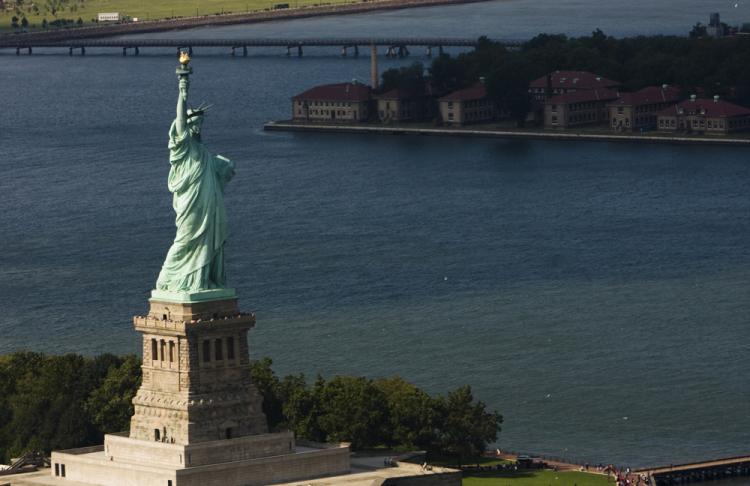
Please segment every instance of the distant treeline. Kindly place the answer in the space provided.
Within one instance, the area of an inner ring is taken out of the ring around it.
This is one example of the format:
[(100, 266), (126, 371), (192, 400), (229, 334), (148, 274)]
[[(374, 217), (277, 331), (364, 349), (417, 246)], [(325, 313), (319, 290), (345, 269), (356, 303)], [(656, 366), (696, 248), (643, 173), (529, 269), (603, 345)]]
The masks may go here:
[[(250, 373), (264, 399), (263, 406), (271, 430), (290, 429), (300, 438), (317, 441), (348, 441), (355, 450), (383, 446), (395, 449), (423, 449), (436, 456), (455, 458), (460, 463), (475, 457), (490, 443), (496, 441), (503, 418), (496, 412), (488, 412), (484, 403), (474, 399), (469, 386), (463, 386), (444, 396), (431, 396), (415, 386), (397, 377), (373, 380), (361, 377), (341, 376), (326, 380), (319, 376), (309, 385), (303, 375), (289, 375), (281, 379), (272, 371), (270, 358), (252, 362)], [(102, 443), (103, 434), (127, 430), (133, 410), (131, 401), (141, 382), (140, 358), (133, 356), (117, 356), (106, 354), (91, 358), (73, 354), (58, 356), (27, 352), (0, 356), (0, 463), (30, 450), (50, 451)]]
[(528, 91), (529, 82), (556, 70), (577, 70), (588, 71), (621, 82), (623, 91), (633, 91), (648, 86), (672, 85), (680, 87), (686, 94), (720, 95), (745, 106), (750, 106), (750, 36), (738, 36), (718, 38), (700, 37), (700, 32), (693, 32), (690, 37), (666, 36), (644, 36), (619, 39), (606, 35), (598, 29), (589, 36), (573, 38), (562, 35), (540, 34), (522, 45), (521, 49), (511, 50), (482, 37), (474, 50), (454, 57), (444, 54), (434, 59), (426, 73), (420, 63), (398, 69), (387, 70), (382, 75), (381, 92), (398, 87), (421, 91), (429, 84), (434, 93), (442, 94), (468, 86), (484, 77), (488, 93), (515, 117), (522, 120), (532, 106)]

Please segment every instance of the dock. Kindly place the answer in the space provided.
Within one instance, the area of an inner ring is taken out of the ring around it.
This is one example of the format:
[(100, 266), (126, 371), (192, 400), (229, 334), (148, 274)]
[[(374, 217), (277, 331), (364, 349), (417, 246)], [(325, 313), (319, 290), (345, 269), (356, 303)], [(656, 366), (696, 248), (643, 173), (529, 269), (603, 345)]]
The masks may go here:
[(734, 457), (682, 464), (648, 468), (634, 471), (635, 474), (644, 474), (651, 477), (651, 485), (656, 486), (665, 486), (674, 485), (735, 477), (750, 477), (750, 456)]

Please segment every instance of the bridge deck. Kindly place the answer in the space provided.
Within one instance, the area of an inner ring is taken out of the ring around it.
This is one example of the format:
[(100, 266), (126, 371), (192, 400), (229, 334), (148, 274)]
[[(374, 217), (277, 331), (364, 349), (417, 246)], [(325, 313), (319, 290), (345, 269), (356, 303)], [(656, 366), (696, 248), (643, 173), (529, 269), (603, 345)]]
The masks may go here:
[[(475, 47), (478, 39), (466, 38), (417, 38), (395, 37), (393, 38), (292, 38), (285, 39), (263, 38), (207, 39), (190, 38), (172, 39), (114, 39), (106, 38), (55, 40), (0, 39), (0, 48), (55, 47), (116, 47), (123, 48), (146, 47), (280, 47), (315, 46), (367, 46), (371, 45), (382, 46), (469, 47)], [(495, 40), (507, 46), (518, 46), (523, 42), (515, 40), (499, 40)]]

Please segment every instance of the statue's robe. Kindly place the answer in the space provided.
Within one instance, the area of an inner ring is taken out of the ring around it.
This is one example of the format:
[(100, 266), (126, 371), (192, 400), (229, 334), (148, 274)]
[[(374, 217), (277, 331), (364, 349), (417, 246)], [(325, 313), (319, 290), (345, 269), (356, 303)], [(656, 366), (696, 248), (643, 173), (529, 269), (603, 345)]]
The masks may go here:
[(225, 288), (226, 276), (224, 264), (224, 245), (228, 235), (228, 227), (223, 195), (224, 187), (234, 174), (234, 163), (223, 157), (210, 153), (198, 139), (192, 136), (190, 129), (186, 129), (184, 134), (179, 134), (175, 120), (169, 131), (170, 168), (168, 187), (173, 194), (173, 206), (176, 213), (176, 237), (168, 253), (157, 281), (157, 289), (172, 291), (193, 291), (207, 289)]

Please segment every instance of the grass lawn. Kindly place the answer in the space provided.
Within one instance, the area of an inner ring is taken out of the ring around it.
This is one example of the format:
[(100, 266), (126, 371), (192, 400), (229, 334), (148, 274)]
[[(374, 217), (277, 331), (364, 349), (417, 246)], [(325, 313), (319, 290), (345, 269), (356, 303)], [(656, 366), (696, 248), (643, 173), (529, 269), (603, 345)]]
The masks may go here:
[(469, 473), (463, 478), (462, 486), (614, 486), (614, 479), (603, 475), (580, 472), (558, 472), (547, 470), (526, 470), (528, 471), (500, 472)]
[(0, 31), (11, 31), (11, 20), (13, 16), (26, 17), (32, 30), (40, 28), (44, 18), (49, 22), (59, 19), (82, 19), (85, 25), (91, 25), (91, 21), (101, 12), (115, 12), (142, 20), (150, 20), (221, 13), (240, 13), (258, 11), (271, 8), (276, 4), (287, 3), (292, 8), (323, 4), (355, 3), (362, 0), (186, 0), (163, 0), (156, 2), (148, 0), (69, 0), (61, 2), (61, 7), (55, 16), (48, 11), (45, 2), (37, 2), (38, 13), (32, 9), (33, 2), (26, 0), (20, 8), (20, 15), (11, 10), (0, 10)]

